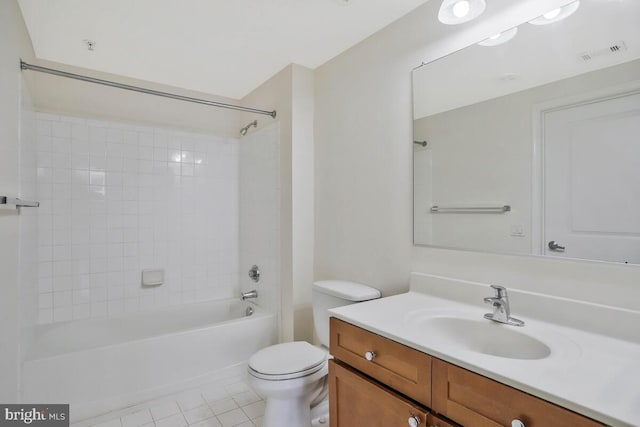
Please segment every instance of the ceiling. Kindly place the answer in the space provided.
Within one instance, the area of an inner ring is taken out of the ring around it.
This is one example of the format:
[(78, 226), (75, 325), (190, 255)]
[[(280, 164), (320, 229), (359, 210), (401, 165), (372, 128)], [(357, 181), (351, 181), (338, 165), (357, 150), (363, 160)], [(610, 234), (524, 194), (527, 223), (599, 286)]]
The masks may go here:
[[(291, 62), (314, 69), (428, 0), (111, 0), (18, 0), (38, 58), (232, 98), (240, 99)], [(89, 52), (85, 40), (95, 41), (95, 49)]]

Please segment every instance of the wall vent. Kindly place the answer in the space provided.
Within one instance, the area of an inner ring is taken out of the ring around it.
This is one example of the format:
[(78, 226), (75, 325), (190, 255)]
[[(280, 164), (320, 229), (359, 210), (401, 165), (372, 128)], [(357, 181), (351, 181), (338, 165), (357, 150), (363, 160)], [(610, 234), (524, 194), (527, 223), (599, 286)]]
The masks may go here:
[(582, 61), (587, 62), (597, 58), (625, 52), (628, 50), (626, 43), (623, 40), (618, 42), (614, 43), (605, 48), (596, 49), (589, 51), (582, 52), (578, 54), (578, 58)]

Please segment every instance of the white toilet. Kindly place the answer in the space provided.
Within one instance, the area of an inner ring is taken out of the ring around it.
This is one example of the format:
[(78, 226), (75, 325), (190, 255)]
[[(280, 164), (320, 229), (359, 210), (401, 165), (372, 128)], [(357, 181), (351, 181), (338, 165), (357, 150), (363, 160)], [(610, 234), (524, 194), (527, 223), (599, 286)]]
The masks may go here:
[(291, 427), (328, 426), (329, 422), (327, 367), (327, 361), (329, 341), (329, 309), (378, 298), (380, 294), (379, 290), (357, 283), (334, 280), (314, 282), (312, 298), (314, 326), (321, 345), (317, 347), (303, 341), (280, 344), (264, 348), (253, 355), (249, 360), (248, 377), (250, 386), (267, 401), (262, 427)]

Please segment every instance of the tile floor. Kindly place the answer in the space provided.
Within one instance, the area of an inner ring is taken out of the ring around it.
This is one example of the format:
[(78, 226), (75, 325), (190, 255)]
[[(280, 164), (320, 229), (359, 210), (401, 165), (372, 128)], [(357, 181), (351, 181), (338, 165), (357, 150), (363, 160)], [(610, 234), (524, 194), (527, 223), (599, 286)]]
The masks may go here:
[(245, 376), (235, 376), (204, 385), (140, 404), (124, 409), (114, 411), (102, 416), (72, 424), (72, 427), (183, 427), (191, 426), (196, 427), (261, 427), (266, 403), (248, 386)]

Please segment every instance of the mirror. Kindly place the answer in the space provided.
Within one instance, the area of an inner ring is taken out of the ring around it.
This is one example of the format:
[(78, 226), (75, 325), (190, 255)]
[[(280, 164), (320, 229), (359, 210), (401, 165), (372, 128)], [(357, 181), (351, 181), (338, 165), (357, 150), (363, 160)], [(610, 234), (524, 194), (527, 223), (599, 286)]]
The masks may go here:
[(498, 253), (541, 255), (640, 264), (640, 24), (640, 1), (580, 0), (578, 9), (565, 19), (543, 25), (526, 22), (514, 29), (413, 70), (414, 126), (414, 244)]

